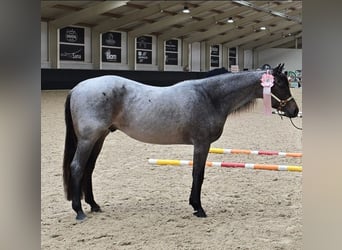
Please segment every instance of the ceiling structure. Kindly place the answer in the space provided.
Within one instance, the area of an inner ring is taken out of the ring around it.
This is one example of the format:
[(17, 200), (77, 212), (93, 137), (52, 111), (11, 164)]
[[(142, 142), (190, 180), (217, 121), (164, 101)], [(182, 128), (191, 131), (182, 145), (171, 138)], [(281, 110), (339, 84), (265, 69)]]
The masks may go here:
[[(89, 27), (99, 32), (116, 31), (123, 31), (134, 37), (150, 34), (164, 40), (175, 38), (180, 38), (189, 43), (196, 42), (205, 42), (211, 45), (220, 44), (226, 47), (232, 47), (239, 46), (246, 49), (253, 49), (258, 50), (275, 47), (290, 48), (302, 48), (302, 1), (171, 1), (131, 1), (41, 1), (41, 21), (46, 21), (58, 28), (70, 25), (77, 25)], [(189, 8), (190, 13), (181, 12), (185, 6)], [(234, 19), (233, 23), (226, 22), (230, 18)], [(266, 30), (260, 30), (263, 26)]]

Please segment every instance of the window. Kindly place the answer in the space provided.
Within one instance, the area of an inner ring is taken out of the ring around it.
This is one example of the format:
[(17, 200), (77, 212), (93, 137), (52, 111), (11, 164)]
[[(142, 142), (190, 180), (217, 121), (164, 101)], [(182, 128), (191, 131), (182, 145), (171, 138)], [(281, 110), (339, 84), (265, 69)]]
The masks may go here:
[(229, 64), (228, 67), (230, 68), (233, 66), (231, 65), (236, 65), (238, 64), (237, 55), (237, 48), (235, 47), (231, 48), (229, 48), (228, 53), (228, 60)]
[(152, 36), (141, 36), (136, 38), (136, 63), (139, 64), (152, 64)]
[(84, 28), (69, 26), (63, 28), (59, 30), (59, 56), (60, 60), (71, 61), (84, 61), (85, 51), (85, 45), (84, 32)]
[(101, 49), (102, 57), (102, 62), (119, 63), (121, 63), (121, 59), (122, 35), (120, 32), (107, 32), (102, 34), (102, 45)]
[(220, 46), (218, 45), (214, 45), (210, 47), (210, 66), (213, 67), (219, 67), (220, 55)]
[(165, 64), (168, 65), (178, 65), (178, 40), (174, 39), (170, 39), (172, 40), (167, 40), (165, 43)]

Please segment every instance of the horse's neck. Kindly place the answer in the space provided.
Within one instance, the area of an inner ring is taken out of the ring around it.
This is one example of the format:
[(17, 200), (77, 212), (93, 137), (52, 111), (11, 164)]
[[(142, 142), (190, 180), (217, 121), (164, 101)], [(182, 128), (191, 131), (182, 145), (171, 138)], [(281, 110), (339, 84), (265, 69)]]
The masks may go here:
[(246, 106), (252, 102), (257, 98), (262, 98), (262, 88), (260, 82), (261, 77), (262, 73), (256, 72), (249, 72), (247, 73), (226, 74), (216, 77), (208, 78), (204, 86), (208, 94), (212, 99), (227, 116), (230, 113), (238, 110)]

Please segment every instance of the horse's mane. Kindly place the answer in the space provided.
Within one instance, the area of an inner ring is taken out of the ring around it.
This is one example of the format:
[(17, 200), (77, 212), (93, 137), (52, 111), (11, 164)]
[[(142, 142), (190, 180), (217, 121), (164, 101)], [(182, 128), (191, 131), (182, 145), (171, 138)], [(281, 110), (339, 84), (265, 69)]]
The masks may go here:
[(254, 109), (256, 105), (257, 101), (257, 99), (252, 99), (252, 100), (248, 102), (239, 108), (233, 111), (231, 114), (238, 114), (245, 111), (250, 111)]
[[(236, 77), (243, 75), (248, 75), (248, 74), (252, 75), (256, 72), (242, 72), (232, 73), (228, 71), (223, 68), (219, 68), (221, 69), (216, 69), (208, 72), (209, 77), (216, 77), (220, 81), (222, 82), (228, 79), (233, 79)], [(246, 111), (250, 111), (254, 109), (256, 105), (257, 101), (257, 99), (253, 98), (252, 99), (244, 104), (240, 107), (232, 111), (230, 114), (237, 114)], [(225, 76), (222, 75), (225, 74)], [(228, 77), (227, 75), (228, 73)]]
[(205, 77), (209, 77), (218, 75), (226, 73), (230, 73), (226, 68), (222, 67), (221, 68), (217, 68), (209, 71), (206, 73)]

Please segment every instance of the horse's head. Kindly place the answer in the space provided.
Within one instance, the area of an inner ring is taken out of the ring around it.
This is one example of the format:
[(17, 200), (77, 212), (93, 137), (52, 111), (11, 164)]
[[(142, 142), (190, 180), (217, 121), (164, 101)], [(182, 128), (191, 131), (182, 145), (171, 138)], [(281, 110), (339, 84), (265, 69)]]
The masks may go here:
[(272, 70), (272, 74), (274, 78), (274, 84), (271, 89), (272, 95), (272, 107), (280, 111), (284, 112), (285, 116), (290, 117), (296, 117), (298, 113), (299, 110), (297, 105), (294, 99), (291, 94), (290, 89), (290, 87), (287, 76), (282, 72), (284, 67), (284, 64), (280, 64)]

